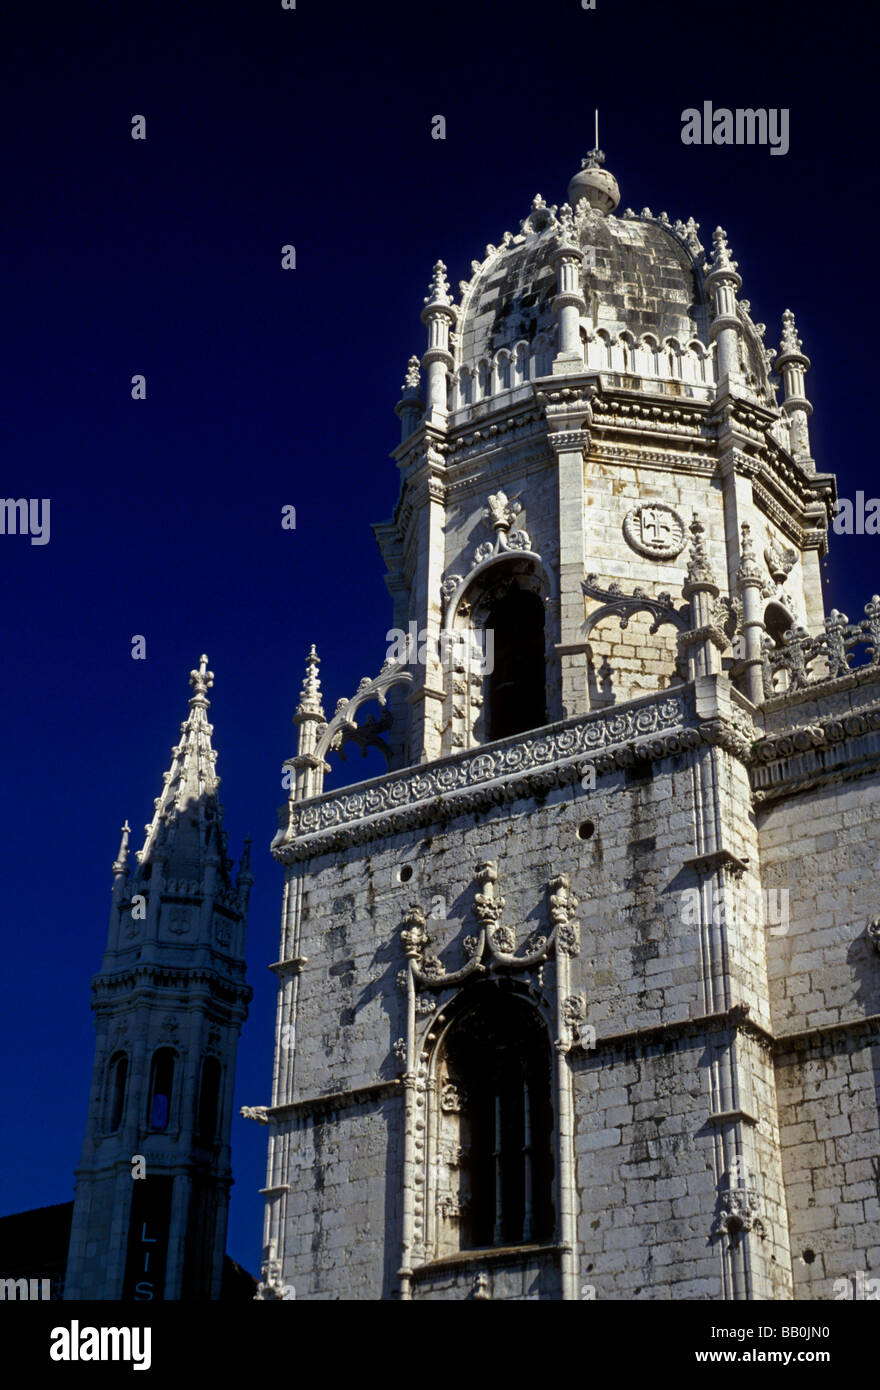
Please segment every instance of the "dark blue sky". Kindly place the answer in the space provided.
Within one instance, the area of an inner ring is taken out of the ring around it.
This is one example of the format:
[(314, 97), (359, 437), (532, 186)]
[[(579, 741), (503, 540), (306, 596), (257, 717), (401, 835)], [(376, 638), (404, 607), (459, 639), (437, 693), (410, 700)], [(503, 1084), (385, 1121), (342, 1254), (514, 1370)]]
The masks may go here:
[[(204, 649), (216, 674), (211, 713), (231, 852), (255, 835), (248, 960), (255, 997), (240, 1049), (236, 1105), (269, 1101), (279, 924), (281, 873), (268, 855), (307, 645), (317, 642), (328, 710), (382, 664), (391, 608), (369, 523), (389, 516), (397, 494), (395, 405), (408, 356), (425, 350), (419, 315), (433, 262), (442, 255), (455, 287), (487, 243), (517, 229), (536, 191), (558, 203), (592, 140), (593, 106), (600, 107), (601, 140), (626, 205), (698, 219), (706, 245), (717, 222), (726, 226), (752, 308), (776, 348), (782, 310), (792, 307), (813, 368), (807, 378), (818, 467), (837, 472), (841, 495), (875, 488), (874, 238), (876, 98), (865, 64), (872, 44), (855, 7), (820, 13), (746, 0), (734, 7), (601, 0), (588, 12), (576, 0), (358, 5), (299, 0), (294, 12), (266, 2), (187, 4), (18, 6), (3, 43), (3, 496), (51, 498), (51, 543), (0, 536), (4, 600), (2, 767), (4, 1106), (0, 1214), (69, 1199), (83, 1135), (93, 1047), (89, 984), (105, 943), (112, 863), (124, 817), (141, 832), (188, 706), (188, 672)], [(681, 111), (708, 99), (717, 107), (789, 107), (791, 152), (681, 144)], [(229, 1252), (252, 1270), (259, 1268), (266, 1131), (235, 1118)], [(834, 538), (828, 599), (856, 619), (878, 584), (877, 537)], [(349, 761), (330, 785), (361, 778), (363, 763)], [(131, 401), (133, 374), (147, 376), (147, 401)], [(147, 661), (131, 660), (131, 635), (146, 636)], [(296, 245), (297, 270), (280, 270), (283, 244)], [(147, 141), (131, 141), (132, 115), (146, 116)], [(297, 530), (280, 530), (282, 505), (296, 506)], [(432, 115), (446, 116), (447, 140), (431, 139)]]

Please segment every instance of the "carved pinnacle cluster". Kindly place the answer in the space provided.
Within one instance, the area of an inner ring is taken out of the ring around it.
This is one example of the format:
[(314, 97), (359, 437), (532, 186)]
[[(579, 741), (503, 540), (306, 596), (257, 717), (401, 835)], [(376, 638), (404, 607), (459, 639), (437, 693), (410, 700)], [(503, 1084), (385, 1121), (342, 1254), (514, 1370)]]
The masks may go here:
[(762, 577), (759, 563), (751, 535), (751, 530), (748, 523), (743, 523), (741, 529), (742, 540), (741, 545), (740, 567), (738, 577), (740, 585), (762, 583)]
[(418, 390), (420, 386), (420, 365), (419, 358), (414, 355), (409, 358), (407, 366), (406, 374), (402, 389), (405, 390)]
[(795, 324), (795, 317), (792, 311), (786, 309), (781, 317), (783, 325), (780, 348), (780, 354), (800, 354), (803, 347), (802, 341), (797, 334)]
[(321, 688), (318, 670), (320, 659), (317, 654), (315, 645), (312, 643), (306, 663), (306, 671), (301, 690), (300, 701), (296, 712), (297, 716), (308, 714), (313, 714), (324, 718), (322, 703)]
[(438, 260), (433, 269), (433, 274), (429, 289), (429, 295), (424, 299), (425, 304), (431, 304), (450, 305), (452, 302), (449, 296), (450, 285), (446, 277), (446, 267), (442, 260)]
[(728, 244), (726, 231), (718, 225), (713, 234), (713, 255), (712, 270), (716, 271), (725, 270), (736, 272), (739, 264), (732, 259)]
[(687, 580), (690, 585), (709, 583), (715, 584), (715, 577), (709, 561), (705, 540), (705, 527), (695, 512), (689, 529), (691, 534), (690, 551), (690, 557), (687, 569)]

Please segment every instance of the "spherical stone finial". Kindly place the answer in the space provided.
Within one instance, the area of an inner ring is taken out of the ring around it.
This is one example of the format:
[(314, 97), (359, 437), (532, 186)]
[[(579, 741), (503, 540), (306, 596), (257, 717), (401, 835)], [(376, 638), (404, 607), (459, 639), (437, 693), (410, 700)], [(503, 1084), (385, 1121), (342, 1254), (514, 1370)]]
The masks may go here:
[(593, 209), (604, 215), (608, 215), (616, 209), (620, 201), (620, 191), (616, 180), (610, 172), (601, 168), (605, 158), (604, 152), (595, 147), (581, 162), (581, 170), (572, 179), (568, 188), (568, 201), (574, 209), (585, 198)]

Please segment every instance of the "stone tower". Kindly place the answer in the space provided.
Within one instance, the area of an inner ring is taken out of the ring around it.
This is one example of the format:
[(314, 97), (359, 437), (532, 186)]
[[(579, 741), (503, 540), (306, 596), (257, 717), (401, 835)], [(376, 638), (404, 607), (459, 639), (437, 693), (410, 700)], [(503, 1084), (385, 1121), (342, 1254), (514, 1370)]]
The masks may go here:
[[(880, 832), (880, 599), (859, 623), (823, 610), (820, 576), (836, 484), (811, 458), (803, 349), (787, 310), (775, 369), (721, 227), (705, 251), (695, 222), (618, 209), (618, 185), (594, 149), (557, 208), (536, 195), (519, 231), (486, 248), (455, 296), (438, 261), (422, 313), (428, 351), (411, 360), (401, 401), (400, 494), (393, 518), (376, 528), (395, 610), (384, 665), (325, 717), (313, 648), (295, 720), (300, 740), (272, 854), (286, 867), (272, 1104), (246, 1112), (270, 1127), (262, 1298), (446, 1299), (834, 1298), (833, 1281), (880, 1264), (875, 1066), (880, 987), (876, 911)], [(348, 740), (385, 751), (388, 773), (342, 791), (323, 790), (328, 757)]]
[(207, 709), (213, 678), (204, 655), (190, 679), (194, 691), (185, 722), (133, 872), (129, 875), (127, 822), (114, 871), (107, 949), (92, 985), (97, 1037), (87, 1129), (77, 1181), (65, 1293), (66, 1299), (215, 1299), (220, 1296), (231, 1174), (229, 1141), (237, 1044), (252, 992), (245, 980), (246, 921), (251, 879), (248, 841), (235, 879), (227, 850)]

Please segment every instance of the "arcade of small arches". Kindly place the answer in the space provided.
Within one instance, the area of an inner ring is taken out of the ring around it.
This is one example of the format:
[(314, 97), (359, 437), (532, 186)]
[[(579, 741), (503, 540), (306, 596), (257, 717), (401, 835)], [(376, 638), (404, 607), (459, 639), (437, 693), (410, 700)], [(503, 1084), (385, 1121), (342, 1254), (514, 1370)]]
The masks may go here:
[[(697, 385), (715, 386), (715, 344), (708, 345), (695, 338), (685, 343), (673, 335), (660, 340), (649, 332), (638, 338), (627, 330), (615, 335), (603, 329), (592, 331), (582, 326), (579, 334), (586, 368), (659, 380), (668, 380)], [(555, 331), (548, 329), (536, 335), (531, 343), (521, 340), (509, 348), (503, 348), (473, 365), (461, 365), (450, 375), (448, 408), (454, 413), (504, 392), (513, 390), (551, 374), (553, 358), (556, 350)]]
[[(150, 1063), (146, 1106), (138, 1121), (138, 1128), (157, 1134), (176, 1128), (180, 1123), (181, 1059), (176, 1048), (164, 1045), (154, 1050)], [(219, 1059), (211, 1054), (202, 1057), (194, 1113), (196, 1144), (211, 1147), (217, 1139), (221, 1117), (221, 1092), (223, 1069)], [(127, 1104), (132, 1098), (129, 1084), (130, 1060), (127, 1051), (116, 1050), (107, 1064), (103, 1101), (104, 1131), (106, 1135), (118, 1132), (124, 1123)]]

